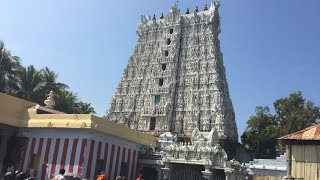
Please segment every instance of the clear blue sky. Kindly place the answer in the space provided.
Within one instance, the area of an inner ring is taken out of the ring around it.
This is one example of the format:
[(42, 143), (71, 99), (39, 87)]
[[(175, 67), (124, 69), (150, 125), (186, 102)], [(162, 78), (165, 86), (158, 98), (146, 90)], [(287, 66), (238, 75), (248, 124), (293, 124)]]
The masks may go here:
[[(99, 116), (104, 114), (114, 93), (123, 71), (137, 39), (135, 32), (141, 14), (160, 16), (161, 12), (167, 13), (174, 0), (125, 0), (121, 1), (101, 0), (45, 0), (30, 0), (26, 1), (10, 0), (0, 0), (1, 19), (0, 28), (0, 39), (4, 40), (8, 49), (22, 58), (23, 65), (35, 65), (38, 69), (47, 66), (59, 74), (59, 80), (69, 85), (74, 92), (83, 100), (91, 103), (96, 110)], [(243, 132), (249, 117), (254, 114), (255, 107), (259, 105), (267, 105), (271, 107), (274, 101), (296, 91), (301, 91), (306, 98), (320, 105), (320, 85), (319, 81), (320, 53), (320, 0), (221, 0), (221, 6), (220, 10), (222, 31), (220, 37), (230, 92), (235, 111), (239, 134)], [(210, 0), (180, 0), (181, 13), (184, 13), (188, 6), (192, 11), (197, 4), (201, 10), (206, 3), (210, 4)]]

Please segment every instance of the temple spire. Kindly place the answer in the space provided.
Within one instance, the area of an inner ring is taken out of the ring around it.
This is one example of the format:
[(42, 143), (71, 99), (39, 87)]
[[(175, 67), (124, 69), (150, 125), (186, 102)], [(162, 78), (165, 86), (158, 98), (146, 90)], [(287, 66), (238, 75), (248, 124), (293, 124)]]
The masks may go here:
[[(147, 132), (158, 136), (161, 131), (179, 133), (189, 136), (194, 128), (199, 128), (200, 131), (206, 133), (211, 129), (215, 127), (220, 137), (226, 137), (238, 141), (237, 131), (232, 103), (229, 95), (223, 61), (220, 51), (220, 44), (217, 40), (220, 32), (220, 23), (216, 3), (210, 8), (210, 12), (206, 11), (199, 13), (203, 10), (205, 2), (199, 10), (199, 6), (194, 6), (193, 9), (184, 9), (188, 15), (181, 15), (180, 10), (175, 3), (170, 9), (167, 15), (159, 21), (151, 21), (156, 19), (152, 14), (148, 18), (142, 15), (142, 22), (138, 24), (136, 32), (139, 38), (138, 42), (135, 47), (124, 72), (110, 107), (109, 116), (110, 121), (125, 123), (129, 127)], [(203, 54), (202, 49), (196, 48), (200, 45), (207, 48)], [(209, 28), (196, 28), (199, 27), (206, 27), (208, 23), (215, 24)], [(188, 37), (189, 41), (184, 37)]]

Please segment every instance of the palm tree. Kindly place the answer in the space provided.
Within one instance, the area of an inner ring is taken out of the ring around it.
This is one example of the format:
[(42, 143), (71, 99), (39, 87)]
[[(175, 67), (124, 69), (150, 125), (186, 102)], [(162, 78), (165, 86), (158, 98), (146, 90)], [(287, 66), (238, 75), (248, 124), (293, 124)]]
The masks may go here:
[(82, 114), (96, 114), (96, 113), (94, 109), (91, 105), (90, 103), (86, 103), (81, 101), (78, 103), (78, 110), (79, 112), (77, 113)]
[(41, 70), (42, 78), (41, 94), (44, 95), (48, 94), (51, 90), (55, 93), (57, 94), (58, 93), (64, 89), (68, 89), (69, 88), (66, 84), (58, 82), (57, 83), (58, 76), (55, 72), (51, 70), (47, 67), (46, 67)]
[(19, 71), (21, 66), (20, 62), (20, 58), (17, 56), (12, 56), (10, 52), (4, 47), (4, 42), (0, 40), (0, 91), (5, 92), (5, 89), (7, 85), (7, 80), (10, 78), (14, 77)]
[(15, 96), (23, 99), (41, 104), (43, 104), (44, 97), (41, 97), (41, 92), (40, 94), (43, 85), (43, 81), (41, 71), (36, 70), (34, 66), (32, 65), (31, 65), (27, 67), (21, 67), (20, 70), (15, 77), (13, 77), (9, 78), (8, 89), (8, 93)]
[(78, 99), (77, 94), (74, 93), (66, 90), (67, 89), (62, 89), (61, 91), (57, 92), (54, 99), (56, 104), (54, 108), (57, 110), (70, 114), (74, 113), (78, 113), (77, 108)]

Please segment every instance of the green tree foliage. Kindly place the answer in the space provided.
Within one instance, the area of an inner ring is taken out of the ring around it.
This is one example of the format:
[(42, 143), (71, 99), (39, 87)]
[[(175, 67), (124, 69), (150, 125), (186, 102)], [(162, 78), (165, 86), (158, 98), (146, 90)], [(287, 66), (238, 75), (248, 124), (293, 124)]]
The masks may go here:
[(59, 92), (64, 89), (68, 89), (70, 87), (65, 84), (57, 81), (58, 77), (58, 74), (51, 70), (47, 67), (46, 67), (41, 70), (42, 78), (41, 93), (44, 94), (48, 94), (51, 90), (54, 92)]
[(10, 54), (12, 53), (6, 49), (5, 50), (4, 42), (0, 40), (0, 91), (3, 92), (5, 91), (8, 79), (14, 77), (19, 71), (21, 66), (20, 62), (20, 58), (18, 56), (14, 56)]
[(310, 126), (314, 125), (320, 117), (320, 114), (319, 107), (315, 106), (313, 102), (304, 99), (301, 92), (297, 92), (289, 95), (289, 97), (279, 99), (274, 102), (275, 112), (276, 110), (276, 114), (275, 116), (278, 123), (281, 128), (280, 131), (280, 135), (284, 135), (293, 133), (294, 132), (298, 131)]
[(277, 149), (281, 153), (285, 152), (282, 144), (278, 143), (277, 138), (303, 129), (313, 125), (319, 122), (320, 114), (319, 107), (315, 106), (311, 101), (304, 99), (301, 92), (296, 92), (291, 94), (287, 97), (279, 99), (274, 102), (275, 113), (273, 116), (270, 112), (268, 107), (256, 107), (256, 115), (253, 116), (248, 120), (246, 129), (241, 137), (242, 144), (246, 146), (253, 154), (254, 158), (275, 158), (277, 154), (276, 153)]
[(93, 107), (91, 107), (91, 104), (80, 101), (76, 93), (74, 93), (65, 89), (62, 89), (55, 94), (55, 104), (56, 102), (55, 109), (61, 111), (62, 111), (69, 114), (94, 114), (96, 113)]
[(78, 104), (78, 108), (77, 109), (79, 110), (79, 114), (88, 114), (92, 113), (90, 114), (94, 114), (96, 113), (94, 109), (91, 105), (90, 103), (81, 102), (81, 100)]
[(27, 67), (21, 67), (20, 70), (17, 74), (17, 75), (9, 79), (7, 88), (11, 90), (7, 92), (12, 95), (26, 100), (31, 101), (38, 103), (41, 103), (41, 100), (43, 101), (43, 98), (41, 99), (40, 95), (40, 91), (42, 87), (42, 75), (40, 71), (36, 70), (34, 66), (32, 65), (31, 65)]
[(4, 43), (0, 40), (0, 91), (17, 97), (43, 105), (43, 101), (45, 100), (48, 93), (52, 90), (55, 94), (54, 99), (56, 103), (55, 109), (66, 113), (85, 114), (95, 114), (94, 108), (88, 103), (80, 101), (76, 94), (68, 90), (70, 88), (65, 84), (58, 81), (58, 74), (46, 67), (42, 69), (38, 70), (32, 65), (25, 67), (21, 66), (19, 57), (11, 55), (10, 51), (6, 50), (4, 47)]
[(266, 158), (275, 157), (277, 153), (275, 147), (277, 144), (277, 139), (278, 135), (277, 124), (274, 117), (270, 112), (269, 107), (258, 106), (260, 107), (256, 107), (256, 115), (251, 116), (247, 123), (247, 127), (242, 136), (241, 137), (242, 142), (246, 147), (252, 153), (255, 158)]
[(62, 111), (66, 113), (72, 114), (73, 113), (78, 114), (77, 105), (78, 107), (78, 98), (76, 94), (70, 91), (64, 89), (56, 93), (54, 98), (55, 100), (56, 106), (55, 104), (55, 109), (58, 110)]

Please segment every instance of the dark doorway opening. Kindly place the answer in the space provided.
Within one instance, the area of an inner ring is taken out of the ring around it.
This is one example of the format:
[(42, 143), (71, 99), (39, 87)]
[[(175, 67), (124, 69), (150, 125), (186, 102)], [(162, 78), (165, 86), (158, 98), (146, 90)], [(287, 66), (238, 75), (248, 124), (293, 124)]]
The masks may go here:
[(173, 28), (170, 28), (169, 31), (170, 34), (173, 34)]
[(167, 45), (170, 45), (171, 43), (170, 37), (169, 39), (168, 37), (166, 43), (167, 41)]
[(162, 69), (163, 71), (166, 70), (166, 64), (162, 64)]
[(156, 180), (158, 175), (158, 173), (156, 169), (154, 168), (148, 167), (144, 167), (142, 171), (143, 179), (146, 180)]
[[(173, 169), (171, 173), (171, 179), (174, 180), (203, 180), (203, 176), (201, 171), (205, 171), (204, 166), (198, 165), (197, 165), (178, 164), (177, 164), (173, 166)], [(214, 180), (216, 180), (215, 178)]]
[(156, 118), (155, 117), (151, 117), (150, 120), (149, 130), (155, 130), (156, 120)]
[(224, 170), (222, 169), (214, 169), (213, 173), (214, 177), (215, 180), (225, 180), (226, 175), (225, 174)]
[(168, 52), (169, 51), (165, 50), (165, 57), (168, 57)]
[(162, 79), (159, 79), (159, 85), (160, 87), (163, 86), (164, 82), (164, 79), (160, 78)]

